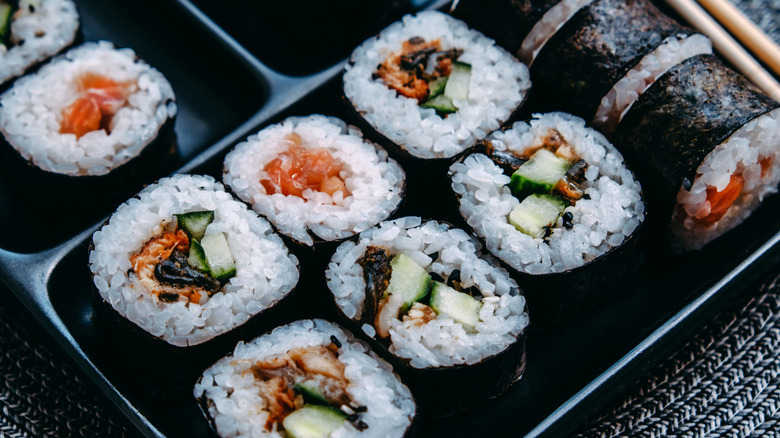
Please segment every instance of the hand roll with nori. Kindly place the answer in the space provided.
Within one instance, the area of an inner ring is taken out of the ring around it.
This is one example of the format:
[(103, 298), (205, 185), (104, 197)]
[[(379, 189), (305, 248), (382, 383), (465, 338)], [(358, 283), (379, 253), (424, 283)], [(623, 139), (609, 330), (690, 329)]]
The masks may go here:
[(79, 25), (79, 17), (74, 2), (70, 0), (0, 0), (0, 89), (13, 78), (21, 75), (27, 70), (73, 44), (77, 40)]
[(409, 437), (416, 414), (415, 403), (409, 390), (393, 372), (392, 368), (366, 345), (338, 326), (323, 320), (300, 320), (280, 327), (247, 343), (240, 342), (232, 353), (218, 361), (202, 373), (193, 391), (220, 437)]
[[(622, 107), (643, 90), (649, 82), (670, 68), (686, 58), (703, 53), (711, 53), (711, 46), (706, 38), (683, 26), (664, 14), (649, 0), (595, 0), (577, 12), (550, 40), (541, 51), (531, 67), (531, 75), (535, 87), (528, 103), (533, 111), (565, 111), (579, 116), (589, 121), (599, 112), (599, 117), (606, 117), (605, 113), (617, 112), (617, 117), (623, 111)], [(614, 91), (610, 101), (623, 100), (627, 102), (612, 110), (605, 108), (598, 111), (602, 101), (619, 81), (636, 68), (644, 73), (640, 75), (647, 80), (628, 87), (633, 96), (621, 96), (624, 92)]]
[(614, 291), (638, 270), (637, 233), (646, 216), (640, 186), (616, 149), (597, 131), (585, 127), (584, 120), (564, 113), (536, 115), (528, 122), (516, 122), (510, 129), (493, 133), (484, 143), (486, 151), (468, 155), (450, 167), (452, 189), (458, 198), (461, 215), (485, 243), (487, 249), (518, 273), (518, 281), (524, 285), (536, 322), (541, 325), (567, 318), (590, 308), (601, 298)]
[(135, 197), (120, 206), (105, 225), (93, 235), (89, 263), (100, 306), (107, 306), (126, 334), (125, 338), (157, 346), (159, 351), (179, 351), (193, 349), (233, 330), (257, 315), (273, 307), (289, 294), (298, 281), (298, 261), (288, 251), (269, 223), (235, 199), (213, 178), (205, 176), (177, 175), (148, 186)]
[(525, 298), (516, 283), (495, 261), (481, 256), (479, 243), (464, 231), (433, 221), (422, 222), (419, 217), (405, 217), (383, 223), (338, 246), (326, 272), (327, 284), (347, 325), (366, 334), (375, 348), (392, 364), (412, 390), (423, 412), (429, 415), (439, 415), (468, 407), (504, 391), (521, 376), (525, 366), (524, 334), (529, 322)]
[(780, 149), (778, 145), (780, 130), (778, 104), (714, 56), (697, 56), (686, 61), (667, 72), (637, 100), (619, 124), (614, 138), (615, 144), (634, 166), (645, 187), (649, 204), (662, 227), (669, 226), (674, 237), (672, 247), (685, 250), (697, 249), (739, 224), (753, 212), (767, 195), (776, 192), (780, 176)]

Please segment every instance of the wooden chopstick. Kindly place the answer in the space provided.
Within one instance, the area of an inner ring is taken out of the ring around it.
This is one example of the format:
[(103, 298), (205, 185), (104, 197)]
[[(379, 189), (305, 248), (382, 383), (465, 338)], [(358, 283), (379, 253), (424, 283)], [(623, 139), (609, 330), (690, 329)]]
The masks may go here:
[(666, 0), (682, 17), (701, 32), (708, 36), (712, 40), (714, 48), (750, 80), (776, 101), (780, 101), (780, 83), (770, 74), (736, 41), (702, 7), (693, 0)]
[(780, 75), (780, 46), (763, 31), (739, 9), (727, 0), (697, 0), (701, 5), (744, 46), (752, 52), (776, 74)]

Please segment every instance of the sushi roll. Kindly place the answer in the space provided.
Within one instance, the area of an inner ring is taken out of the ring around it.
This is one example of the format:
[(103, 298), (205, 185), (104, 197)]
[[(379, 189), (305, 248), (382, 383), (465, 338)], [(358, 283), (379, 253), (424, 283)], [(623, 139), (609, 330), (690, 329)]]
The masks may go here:
[(6, 84), (32, 67), (73, 44), (77, 40), (79, 25), (79, 17), (74, 2), (70, 0), (1, 0), (0, 5), (0, 90)]
[(503, 0), (455, 0), (453, 15), (466, 21), (469, 25), (492, 38), (523, 62), (530, 66), (540, 51), (553, 35), (582, 8), (594, 0), (524, 0), (507, 2)]
[(529, 104), (535, 111), (563, 111), (577, 115), (589, 121), (596, 115), (603, 99), (607, 98), (606, 107), (598, 115), (602, 118), (606, 117), (605, 113), (622, 112), (621, 108), (609, 109), (609, 101), (628, 98), (623, 96), (621, 89), (626, 87), (626, 83), (621, 84), (611, 97), (606, 97), (621, 79), (628, 75), (648, 77), (644, 82), (632, 86), (630, 90), (636, 95), (646, 88), (646, 84), (686, 58), (703, 53), (711, 54), (711, 46), (707, 38), (681, 25), (663, 13), (649, 0), (595, 0), (578, 11), (549, 41), (539, 53), (531, 67), (531, 76), (535, 86)]
[(515, 281), (493, 261), (480, 256), (480, 243), (463, 231), (435, 221), (423, 221), (418, 217), (406, 217), (382, 223), (339, 246), (326, 271), (327, 283), (345, 323), (368, 336), (373, 346), (390, 361), (414, 393), (421, 410), (428, 415), (441, 415), (472, 406), (477, 402), (502, 393), (521, 376), (525, 365), (524, 334), (529, 322), (525, 298)]
[(0, 96), (0, 131), (9, 171), (43, 192), (54, 191), (49, 198), (66, 195), (68, 191), (80, 191), (79, 197), (99, 198), (123, 187), (135, 187), (155, 170), (159, 170), (173, 154), (176, 145), (173, 124), (177, 109), (174, 94), (170, 84), (161, 73), (136, 57), (131, 49), (115, 49), (110, 42), (86, 43), (57, 58), (34, 74), (20, 79), (6, 92)]
[(410, 392), (393, 372), (392, 368), (363, 343), (335, 324), (317, 319), (298, 321), (278, 328), (247, 343), (240, 342), (231, 354), (218, 361), (204, 372), (194, 388), (194, 396), (199, 400), (218, 435), (225, 438), (242, 436), (263, 437), (409, 437), (417, 409)]
[(636, 101), (617, 126), (614, 141), (626, 158), (635, 164), (637, 173), (647, 189), (648, 202), (659, 220), (655, 228), (671, 231), (671, 246), (677, 250), (698, 249), (742, 222), (758, 207), (766, 196), (776, 192), (780, 176), (780, 150), (777, 146), (780, 130), (778, 104), (714, 56), (697, 56), (686, 61), (667, 72)]
[(148, 186), (135, 197), (120, 206), (104, 226), (93, 234), (89, 262), (95, 288), (101, 304), (109, 307), (113, 315), (135, 327), (136, 331), (155, 341), (148, 344), (171, 346), (159, 350), (170, 350), (201, 345), (246, 323), (251, 318), (272, 308), (292, 291), (299, 278), (297, 259), (289, 253), (279, 236), (273, 233), (271, 226), (224, 190), (221, 184), (206, 176), (177, 175)]
[(384, 220), (398, 208), (402, 199), (405, 177), (403, 169), (382, 149), (363, 139), (360, 131), (333, 117), (315, 115), (306, 117), (292, 117), (278, 124), (267, 127), (238, 146), (225, 157), (223, 180), (238, 197), (250, 204), (255, 211), (264, 216), (282, 233), (301, 245), (312, 247), (316, 243), (337, 241), (354, 235)]
[(354, 110), (368, 126), (384, 138), (383, 143), (394, 154), (425, 159), (450, 158), (462, 152), (504, 124), (522, 103), (530, 86), (527, 67), (480, 33), (469, 29), (466, 24), (439, 12), (429, 11), (406, 17), (382, 31), (377, 37), (367, 40), (352, 53), (343, 77), (345, 95)]
[[(599, 132), (586, 127), (583, 119), (563, 113), (537, 114), (529, 122), (516, 122), (511, 129), (494, 133), (485, 142), (486, 153), (471, 154), (450, 167), (452, 189), (459, 200), (459, 210), (466, 222), (484, 242), (487, 249), (517, 273), (527, 288), (529, 302), (537, 321), (566, 319), (592, 306), (600, 296), (615, 289), (638, 268), (637, 233), (645, 218), (645, 206), (640, 185), (626, 166), (620, 153)], [(601, 262), (607, 258), (617, 262)]]

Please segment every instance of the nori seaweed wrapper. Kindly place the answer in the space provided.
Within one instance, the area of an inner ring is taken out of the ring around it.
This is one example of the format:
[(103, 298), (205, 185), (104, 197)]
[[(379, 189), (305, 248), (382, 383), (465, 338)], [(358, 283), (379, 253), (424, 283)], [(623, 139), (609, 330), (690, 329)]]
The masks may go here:
[(710, 152), (748, 122), (780, 106), (742, 76), (729, 68), (713, 55), (701, 55), (689, 59), (671, 69), (639, 97), (618, 125), (614, 140), (615, 145), (634, 168), (644, 188), (650, 208), (656, 211), (657, 219), (666, 225), (669, 221), (676, 203), (676, 197), (685, 180), (693, 182), (697, 168)]
[(602, 99), (619, 80), (645, 56), (662, 44), (667, 37), (673, 36), (684, 37), (695, 33), (664, 14), (649, 0), (596, 0), (576, 13), (548, 42), (540, 52), (530, 69), (533, 86), (529, 104), (535, 112), (557, 110), (572, 113), (588, 120), (592, 119)]
[(523, 41), (533, 27), (544, 15), (548, 10), (561, 1), (558, 0), (460, 0), (452, 14), (456, 17), (466, 22), (471, 27), (496, 40), (496, 42), (516, 57), (520, 58), (519, 53)]

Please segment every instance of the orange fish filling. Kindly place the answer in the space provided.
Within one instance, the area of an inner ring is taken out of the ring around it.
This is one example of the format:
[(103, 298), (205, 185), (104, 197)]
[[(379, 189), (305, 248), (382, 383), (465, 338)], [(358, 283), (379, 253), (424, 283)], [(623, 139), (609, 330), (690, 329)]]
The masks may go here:
[(401, 52), (389, 57), (379, 67), (376, 73), (388, 86), (403, 96), (415, 99), (420, 103), (425, 102), (430, 94), (429, 81), (435, 78), (449, 76), (452, 69), (452, 60), (446, 57), (439, 59), (435, 69), (429, 80), (419, 77), (416, 72), (402, 68), (402, 58), (407, 55), (426, 50), (441, 51), (441, 43), (439, 39), (427, 42), (421, 39), (417, 40), (413, 39), (402, 42)]
[(706, 188), (707, 198), (710, 204), (710, 213), (706, 216), (702, 218), (696, 218), (699, 222), (707, 225), (711, 225), (719, 221), (727, 212), (731, 206), (737, 199), (741, 193), (744, 185), (744, 178), (740, 175), (732, 175), (729, 183), (725, 189), (719, 192), (716, 187), (710, 187)]
[(340, 190), (346, 197), (347, 191), (344, 180), (340, 178), (339, 174), (342, 169), (342, 163), (336, 159), (324, 148), (309, 149), (300, 145), (301, 139), (296, 133), (291, 139), (293, 144), (287, 151), (280, 154), (263, 168), (269, 177), (260, 181), (268, 194), (280, 193), (287, 196), (291, 195), (301, 197), (306, 189), (322, 192), (331, 196)]
[(88, 133), (102, 129), (110, 133), (110, 124), (113, 117), (126, 103), (130, 87), (130, 83), (120, 83), (100, 75), (92, 73), (84, 73), (75, 80), (80, 96), (68, 107), (62, 113), (62, 119), (59, 133), (68, 134), (75, 134), (78, 139)]

